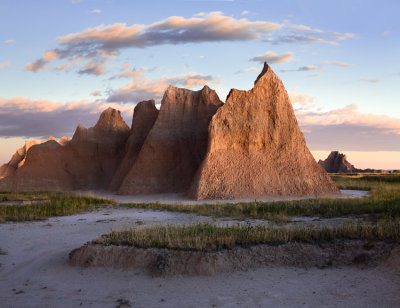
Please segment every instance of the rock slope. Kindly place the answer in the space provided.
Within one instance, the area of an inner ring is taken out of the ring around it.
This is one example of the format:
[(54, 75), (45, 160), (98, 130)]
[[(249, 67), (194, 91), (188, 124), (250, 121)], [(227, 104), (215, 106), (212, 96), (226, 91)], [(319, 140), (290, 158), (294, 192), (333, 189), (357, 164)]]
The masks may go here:
[(53, 139), (40, 144), (25, 146), (25, 151), (20, 153), (25, 154), (14, 158), (13, 164), (20, 160), (19, 166), (8, 176), (0, 180), (0, 190), (7, 191), (32, 191), (55, 190), (94, 189), (106, 189), (121, 160), (121, 151), (129, 135), (129, 128), (122, 119), (119, 111), (109, 108), (102, 113), (98, 122), (94, 127), (87, 129), (79, 124), (72, 139), (69, 143), (67, 138), (61, 138), (59, 143)]
[(160, 110), (157, 118), (143, 145), (134, 165), (123, 181), (119, 190), (120, 194), (144, 194), (185, 192), (189, 187), (195, 173), (205, 156), (207, 147), (209, 122), (217, 110), (222, 104), (215, 91), (206, 86), (201, 90), (195, 91), (169, 86), (163, 97)]
[(114, 175), (110, 186), (110, 190), (114, 191), (118, 190), (127, 174), (133, 166), (146, 139), (157, 118), (159, 112), (155, 105), (155, 100), (141, 101), (134, 109), (131, 131), (125, 147), (125, 155), (118, 169)]
[(255, 82), (254, 88), (248, 91), (231, 90), (224, 105), (216, 113), (212, 119), (209, 130), (209, 143), (206, 157), (197, 173), (189, 194), (196, 199), (228, 199), (248, 197), (294, 195), (318, 195), (340, 193), (323, 168), (317, 164), (307, 147), (305, 140), (298, 126), (290, 100), (282, 83), (266, 62), (263, 70)]

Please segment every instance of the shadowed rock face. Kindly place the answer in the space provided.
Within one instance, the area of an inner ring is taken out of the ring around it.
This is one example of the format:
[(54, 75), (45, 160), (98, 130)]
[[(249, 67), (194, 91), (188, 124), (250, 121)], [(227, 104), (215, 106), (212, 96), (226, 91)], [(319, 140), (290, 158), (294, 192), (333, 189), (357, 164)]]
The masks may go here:
[(185, 192), (188, 188), (198, 167), (204, 158), (206, 153), (208, 138), (208, 127), (210, 120), (222, 103), (215, 92), (206, 86), (201, 91), (193, 91), (170, 86), (165, 93), (162, 102), (161, 108), (156, 121), (140, 151), (135, 163), (123, 181), (119, 191), (122, 194), (145, 194), (173, 192)]
[(109, 108), (102, 113), (98, 122), (94, 127), (87, 129), (79, 125), (71, 141), (64, 138), (60, 139), (61, 144), (54, 140), (50, 140), (41, 144), (31, 146), (24, 156), (25, 163), (15, 170), (15, 172), (0, 181), (0, 189), (8, 191), (31, 191), (50, 190), (99, 189), (107, 188), (122, 158), (121, 153), (129, 133), (129, 128), (122, 119), (119, 111)]
[(118, 190), (127, 174), (135, 162), (148, 134), (156, 121), (159, 112), (155, 106), (155, 100), (141, 101), (134, 109), (131, 131), (125, 147), (125, 155), (118, 169), (114, 175), (110, 186), (110, 190)]
[(107, 108), (101, 115), (95, 126), (87, 129), (80, 125), (77, 128), (72, 139), (66, 147), (65, 167), (71, 175), (75, 184), (75, 189), (108, 189), (112, 178), (117, 169), (119, 164), (123, 157), (123, 151), (127, 139), (129, 135), (130, 129), (123, 120), (118, 110)]
[(231, 90), (224, 105), (216, 113), (212, 119), (209, 130), (209, 143), (206, 157), (198, 171), (189, 194), (196, 199), (230, 199), (234, 198), (282, 195), (315, 195), (339, 193), (337, 188), (323, 169), (316, 162), (306, 146), (305, 140), (298, 126), (293, 109), (285, 89), (282, 83), (269, 66), (265, 63), (262, 73), (258, 76), (253, 89), (247, 91)]
[(349, 173), (354, 172), (357, 170), (356, 169), (352, 164), (347, 161), (347, 159), (346, 155), (342, 154), (337, 151), (332, 151), (329, 155), (325, 161), (319, 160), (318, 164), (319, 163), (327, 172), (332, 173)]

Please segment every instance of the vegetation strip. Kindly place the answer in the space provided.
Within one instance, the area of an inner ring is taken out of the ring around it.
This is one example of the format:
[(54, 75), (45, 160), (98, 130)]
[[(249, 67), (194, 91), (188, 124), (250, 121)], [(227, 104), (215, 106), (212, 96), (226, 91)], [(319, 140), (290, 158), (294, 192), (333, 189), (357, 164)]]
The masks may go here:
[(193, 213), (201, 215), (225, 217), (262, 219), (273, 219), (277, 216), (281, 216), (283, 221), (285, 216), (311, 216), (334, 217), (349, 215), (376, 214), (383, 214), (387, 216), (394, 217), (400, 216), (400, 176), (394, 175), (350, 175), (332, 175), (333, 179), (340, 189), (349, 189), (368, 190), (372, 193), (370, 197), (341, 199), (337, 198), (333, 199), (323, 199), (317, 198), (288, 201), (262, 202), (234, 203), (224, 203), (193, 205), (150, 203), (144, 203), (124, 204), (124, 206), (131, 207), (176, 212)]
[(23, 221), (42, 220), (50, 217), (70, 215), (93, 210), (98, 206), (106, 204), (115, 204), (115, 200), (104, 199), (86, 195), (78, 195), (71, 193), (41, 193), (25, 193), (12, 194), (0, 193), (0, 200), (4, 201), (42, 199), (47, 199), (45, 203), (32, 204), (23, 206), (17, 205), (0, 205), (0, 222), (9, 221)]
[(113, 231), (94, 240), (92, 244), (127, 246), (133, 246), (139, 248), (164, 248), (169, 249), (207, 251), (211, 250), (230, 249), (236, 246), (241, 246), (246, 247), (259, 244), (281, 244), (293, 242), (318, 243), (344, 238), (344, 239), (376, 241), (389, 241), (400, 242), (400, 218), (395, 219), (383, 219), (372, 225), (364, 222), (348, 222), (332, 227), (314, 227), (306, 226), (276, 227), (261, 225), (252, 226), (240, 225), (222, 227), (210, 224), (202, 224), (183, 226), (170, 225), (166, 226), (158, 226), (120, 231)]

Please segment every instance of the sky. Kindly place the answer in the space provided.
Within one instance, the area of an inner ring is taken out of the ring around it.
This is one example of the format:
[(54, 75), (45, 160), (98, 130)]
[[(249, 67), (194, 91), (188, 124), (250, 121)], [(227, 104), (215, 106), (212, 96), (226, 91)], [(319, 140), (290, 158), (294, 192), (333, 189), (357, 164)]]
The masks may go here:
[(367, 1), (344, 1), (282, 0), (278, 1), (202, 0), (161, 1), (101, 0), (42, 0), (38, 1), (0, 0), (0, 163), (7, 162), (16, 149), (24, 145), (24, 140), (72, 137), (78, 123), (88, 127), (95, 124), (102, 110), (111, 107), (121, 110), (124, 119), (130, 126), (134, 106), (142, 100), (154, 99), (159, 103), (168, 84), (197, 90), (207, 84), (216, 91), (223, 102), (231, 88), (249, 90), (266, 60), (284, 83), (309, 148), (317, 159), (325, 158), (330, 151), (337, 150), (346, 153), (350, 162), (359, 168), (400, 169), (400, 18), (400, 2), (395, 0)]

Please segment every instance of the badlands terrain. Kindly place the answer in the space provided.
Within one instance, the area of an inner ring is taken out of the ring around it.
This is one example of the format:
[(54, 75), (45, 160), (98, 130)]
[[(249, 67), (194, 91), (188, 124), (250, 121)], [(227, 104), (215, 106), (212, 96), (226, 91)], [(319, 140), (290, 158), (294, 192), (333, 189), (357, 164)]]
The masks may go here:
[[(77, 126), (73, 137), (24, 144), (0, 170), (0, 298), (3, 307), (272, 307), (395, 307), (400, 301), (400, 176), (395, 173), (379, 174), (327, 174), (324, 163), (318, 164), (309, 151), (283, 84), (267, 63), (250, 91), (231, 90), (224, 104), (208, 86), (197, 92), (168, 86), (159, 111), (153, 100), (143, 101), (135, 107), (131, 129), (123, 120), (119, 111), (110, 108), (104, 111), (94, 127)], [(345, 158), (337, 153), (324, 162), (335, 161), (352, 168)]]

